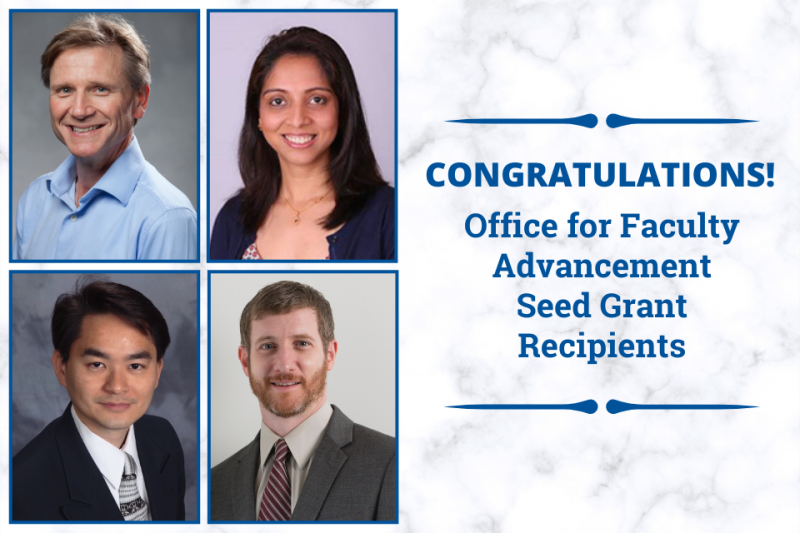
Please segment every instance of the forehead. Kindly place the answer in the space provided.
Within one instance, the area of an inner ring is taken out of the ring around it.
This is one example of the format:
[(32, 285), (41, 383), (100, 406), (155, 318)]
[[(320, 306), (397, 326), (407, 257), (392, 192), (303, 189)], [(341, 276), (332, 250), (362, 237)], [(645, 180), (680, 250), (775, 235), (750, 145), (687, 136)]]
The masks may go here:
[(291, 88), (295, 86), (316, 87), (324, 87), (331, 88), (327, 75), (316, 57), (309, 55), (299, 55), (289, 54), (281, 57), (276, 61), (264, 81), (264, 88)]
[(252, 321), (251, 340), (268, 336), (281, 337), (302, 335), (319, 338), (317, 315), (315, 310), (311, 308), (301, 308), (283, 314), (275, 315), (265, 315)]
[(123, 72), (123, 51), (117, 44), (106, 46), (95, 46), (70, 48), (64, 51), (55, 59), (51, 72), (51, 85), (60, 81), (67, 81), (84, 78), (89, 79), (96, 78), (119, 78)]
[(88, 348), (94, 348), (110, 355), (127, 355), (145, 350), (152, 355), (156, 354), (155, 345), (148, 336), (143, 334), (137, 329), (117, 316), (109, 314), (101, 315), (87, 315), (82, 321), (79, 335), (73, 344), (70, 351), (82, 351)]

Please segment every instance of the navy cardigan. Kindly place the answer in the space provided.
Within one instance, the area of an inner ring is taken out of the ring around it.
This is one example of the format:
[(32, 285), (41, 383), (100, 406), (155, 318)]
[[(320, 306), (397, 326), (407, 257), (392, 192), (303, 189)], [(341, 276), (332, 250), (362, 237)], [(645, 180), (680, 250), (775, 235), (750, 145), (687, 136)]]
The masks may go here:
[[(330, 260), (395, 260), (395, 196), (393, 187), (386, 186), (379, 189), (370, 197), (362, 208), (357, 212), (335, 233), (328, 236)], [(245, 251), (255, 240), (255, 232), (246, 232), (240, 221), (241, 194), (237, 194), (226, 202), (216, 217), (210, 245), (210, 259), (215, 260), (232, 260), (241, 259)]]

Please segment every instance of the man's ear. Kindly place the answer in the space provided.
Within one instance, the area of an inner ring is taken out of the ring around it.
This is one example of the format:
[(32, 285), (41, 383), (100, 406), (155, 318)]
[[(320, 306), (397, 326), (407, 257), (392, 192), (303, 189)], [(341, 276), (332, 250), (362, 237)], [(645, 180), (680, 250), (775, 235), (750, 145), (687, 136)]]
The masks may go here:
[(138, 120), (142, 119), (145, 113), (149, 101), (150, 89), (149, 85), (145, 85), (136, 91), (134, 99), (133, 117)]
[(58, 380), (60, 384), (66, 388), (66, 363), (61, 356), (61, 354), (58, 350), (54, 350), (52, 357), (52, 363), (54, 371)]
[(245, 375), (249, 378), (248, 352), (242, 345), (238, 349), (238, 357), (242, 366)]
[(161, 373), (163, 369), (163, 356), (162, 359), (157, 361), (157, 373), (155, 387), (153, 388), (157, 388), (159, 383)]
[(326, 362), (327, 370), (329, 371), (333, 369), (334, 364), (336, 357), (338, 349), (338, 344), (336, 340), (332, 340), (329, 344), (326, 353)]

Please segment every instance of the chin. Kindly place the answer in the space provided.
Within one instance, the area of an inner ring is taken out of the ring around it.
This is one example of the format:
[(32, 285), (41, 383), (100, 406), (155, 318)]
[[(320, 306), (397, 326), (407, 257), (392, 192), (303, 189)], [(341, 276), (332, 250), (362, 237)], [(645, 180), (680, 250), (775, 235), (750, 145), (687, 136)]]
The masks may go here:
[(77, 157), (87, 158), (95, 156), (99, 151), (96, 147), (78, 144), (65, 144), (71, 154)]
[(322, 164), (328, 165), (328, 158), (327, 154), (321, 153), (298, 153), (280, 154), (279, 152), (279, 160), (284, 164), (288, 164), (294, 166), (312, 166)]
[(266, 404), (266, 408), (274, 415), (284, 418), (289, 418), (300, 414), (305, 411), (309, 404), (305, 398), (299, 399), (300, 400), (278, 399), (273, 398)]
[(305, 405), (277, 406), (273, 404), (267, 407), (270, 412), (275, 415), (282, 418), (290, 418), (301, 414), (305, 411), (307, 406)]
[(126, 429), (129, 427), (141, 417), (127, 417), (121, 418), (113, 417), (103, 420), (103, 426), (108, 429), (117, 430)]

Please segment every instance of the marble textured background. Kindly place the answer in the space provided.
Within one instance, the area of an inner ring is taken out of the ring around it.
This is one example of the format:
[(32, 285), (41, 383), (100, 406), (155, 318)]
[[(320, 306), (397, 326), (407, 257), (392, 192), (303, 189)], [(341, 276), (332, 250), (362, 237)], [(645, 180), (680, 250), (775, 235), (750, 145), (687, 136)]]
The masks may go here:
[[(400, 525), (375, 528), (385, 531), (593, 532), (794, 532), (800, 528), (800, 214), (800, 10), (797, 0), (750, 2), (705, 1), (421, 2), (319, 2), (218, 1), (203, 7), (399, 8), (399, 113), (398, 154), (400, 309), (399, 439)], [(775, 187), (753, 189), (431, 188), (424, 171), (434, 161), (453, 162), (626, 162), (636, 170), (643, 162), (770, 161), (776, 164)], [(540, 258), (678, 258), (710, 255), (712, 278), (684, 280), (528, 280), (491, 278), (500, 252), (519, 257), (528, 250)], [(578, 330), (597, 338), (614, 331), (629, 338), (655, 338), (660, 334), (687, 341), (683, 359), (617, 360), (590, 366), (578, 359), (518, 359), (518, 332), (560, 339), (577, 336)], [(700, 211), (742, 221), (730, 245), (711, 239), (567, 239), (562, 227), (573, 210), (592, 218), (612, 218), (618, 231), (620, 212), (637, 212), (648, 218), (690, 218)], [(516, 297), (524, 291), (551, 298), (575, 298), (589, 290), (594, 307), (607, 291), (634, 298), (686, 296), (688, 319), (524, 319), (516, 316)], [(760, 407), (741, 411), (596, 413), (456, 411), (444, 406), (471, 403), (568, 403), (589, 398), (646, 403), (741, 403)], [(598, 116), (748, 118), (759, 123), (731, 126), (661, 126), (585, 129), (568, 126), (468, 126), (444, 121), (472, 117), (568, 117), (592, 112)], [(467, 214), (517, 210), (527, 218), (553, 218), (562, 229), (556, 239), (470, 239), (462, 228)], [(7, 521), (8, 412), (0, 408), (0, 524)], [(7, 179), (7, 55), (0, 53), (1, 176)], [(0, 398), (7, 398), (7, 306), (0, 304)], [(7, 221), (0, 217), (0, 249), (7, 250)], [(225, 526), (202, 529), (234, 533), (250, 527)], [(198, 526), (153, 526), (155, 530), (196, 530)], [(8, 2), (4, 8), (55, 4)], [(129, 6), (164, 7), (162, 2), (140, 2)], [(0, 276), (0, 294), (7, 295), (7, 276)], [(7, 42), (6, 24), (0, 24), (0, 42)], [(7, 191), (0, 188), (0, 204), (7, 205)]]

